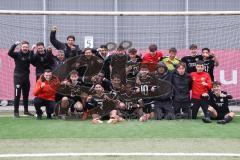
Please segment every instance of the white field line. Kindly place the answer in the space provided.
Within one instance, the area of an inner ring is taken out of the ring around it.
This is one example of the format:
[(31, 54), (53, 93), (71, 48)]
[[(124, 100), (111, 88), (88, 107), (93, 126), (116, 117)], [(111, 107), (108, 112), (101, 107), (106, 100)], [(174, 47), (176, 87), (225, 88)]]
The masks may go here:
[(0, 158), (9, 158), (13, 157), (17, 158), (26, 157), (70, 157), (78, 157), (91, 156), (95, 156), (99, 157), (104, 156), (155, 156), (160, 157), (164, 156), (173, 157), (186, 157), (184, 156), (193, 157), (240, 157), (240, 153), (148, 153), (134, 152), (132, 153), (34, 153), (16, 154), (0, 154)]

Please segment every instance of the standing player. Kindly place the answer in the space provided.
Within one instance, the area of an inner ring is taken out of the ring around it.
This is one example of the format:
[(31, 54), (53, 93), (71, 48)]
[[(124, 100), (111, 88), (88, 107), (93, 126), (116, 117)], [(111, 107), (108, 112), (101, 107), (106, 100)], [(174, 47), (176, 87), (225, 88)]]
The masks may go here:
[[(176, 117), (177, 118), (191, 119), (191, 108), (190, 93), (192, 86), (192, 81), (191, 76), (187, 73), (186, 72), (186, 64), (182, 62), (180, 62), (176, 67), (176, 71), (173, 72), (172, 81), (172, 83), (174, 87), (174, 93), (173, 104)], [(182, 111), (183, 113), (180, 112)]]
[(208, 109), (211, 114), (211, 119), (215, 119), (219, 121), (216, 122), (220, 124), (224, 124), (228, 123), (234, 118), (235, 114), (236, 113), (232, 112), (229, 111), (228, 102), (229, 99), (232, 99), (232, 96), (223, 91), (221, 91), (221, 83), (216, 81), (214, 83), (213, 81), (213, 86), (212, 90), (209, 94), (209, 101), (210, 106)]
[(192, 81), (192, 118), (195, 119), (197, 118), (197, 114), (200, 107), (200, 105), (202, 109), (204, 114), (204, 118), (202, 120), (206, 123), (211, 123), (209, 111), (208, 113), (208, 92), (211, 88), (212, 86), (212, 82), (209, 74), (205, 72), (204, 71), (204, 63), (202, 60), (198, 60), (196, 64), (196, 70), (198, 71), (191, 73)]
[(32, 50), (32, 52), (34, 52), (35, 46), (36, 48), (36, 53), (31, 53), (33, 54), (31, 62), (36, 68), (36, 80), (43, 74), (44, 70), (48, 69), (52, 69), (54, 66), (54, 56), (52, 54), (52, 49), (50, 48), (49, 47), (46, 51), (43, 42), (39, 42), (35, 45), (33, 45)]
[(184, 57), (180, 60), (185, 63), (187, 67), (187, 71), (186, 69), (187, 73), (197, 72), (196, 71), (196, 63), (198, 60), (202, 60), (202, 56), (197, 54), (197, 46), (196, 44), (192, 44), (192, 46), (191, 44), (189, 48), (190, 50), (190, 54), (191, 55), (187, 56)]
[(174, 48), (170, 48), (169, 51), (169, 56), (163, 58), (162, 60), (167, 66), (168, 70), (172, 71), (175, 70), (175, 69), (177, 65), (178, 63), (179, 65), (180, 60), (176, 58), (177, 50), (177, 49), (173, 47)]
[(156, 68), (158, 62), (162, 59), (163, 55), (163, 53), (159, 51), (157, 51), (157, 45), (155, 44), (151, 44), (149, 47), (149, 52), (147, 52), (144, 56), (142, 61), (144, 64), (148, 64), (149, 71), (152, 72), (156, 71), (156, 70), (157, 66)]
[(75, 37), (73, 35), (69, 35), (67, 38), (67, 43), (65, 43), (61, 42), (56, 39), (56, 34), (57, 28), (58, 27), (54, 26), (51, 31), (50, 36), (50, 41), (55, 48), (59, 50), (63, 50), (65, 55), (65, 59), (79, 55), (83, 54), (82, 53), (82, 52), (77, 44), (76, 46), (75, 44)]
[[(11, 47), (9, 50), (8, 55), (13, 58), (15, 63), (14, 76), (14, 91), (15, 95), (14, 100), (14, 116), (15, 118), (19, 118), (19, 103), (21, 95), (21, 91), (23, 96), (24, 114), (26, 115), (33, 116), (28, 110), (28, 99), (30, 87), (29, 75), (30, 73), (30, 64), (31, 58), (29, 48), (29, 42), (25, 41), (21, 42), (23, 43), (17, 42), (11, 46)], [(15, 48), (20, 44), (21, 44), (21, 48), (20, 51), (16, 52), (14, 52)]]
[(205, 69), (205, 71), (209, 73), (212, 81), (214, 81), (214, 67), (219, 65), (219, 63), (215, 55), (210, 53), (210, 49), (208, 48), (203, 48), (202, 51), (202, 55), (204, 63)]
[(127, 80), (134, 81), (136, 81), (136, 77), (139, 71), (141, 61), (142, 61), (141, 57), (137, 55), (137, 50), (134, 48), (132, 48), (128, 50), (129, 55), (129, 59), (127, 63), (126, 74), (127, 72)]

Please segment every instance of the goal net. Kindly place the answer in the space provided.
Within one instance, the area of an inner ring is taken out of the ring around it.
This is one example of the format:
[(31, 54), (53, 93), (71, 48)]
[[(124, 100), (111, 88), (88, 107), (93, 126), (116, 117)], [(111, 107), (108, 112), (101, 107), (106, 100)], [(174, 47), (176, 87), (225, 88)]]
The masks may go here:
[[(87, 12), (69, 11), (42, 11), (36, 12), (32, 11), (26, 12), (20, 10), (9, 12), (3, 10), (0, 14), (0, 93), (0, 99), (12, 100), (14, 95), (13, 82), (13, 76), (14, 62), (7, 54), (9, 47), (16, 41), (20, 41), (25, 40), (29, 41), (31, 45), (43, 40), (46, 46), (51, 45), (49, 40), (51, 28), (57, 25), (57, 39), (65, 43), (67, 35), (75, 35), (77, 44), (83, 49), (87, 39), (90, 38), (94, 48), (98, 48), (101, 44), (114, 43), (117, 45), (124, 41), (130, 41), (133, 47), (137, 49), (139, 55), (143, 55), (148, 48), (149, 44), (154, 43), (158, 45), (159, 50), (163, 51), (167, 57), (169, 48), (174, 47), (178, 49), (177, 57), (180, 58), (189, 54), (188, 48), (190, 44), (197, 44), (199, 53), (201, 54), (201, 49), (207, 47), (211, 49), (211, 52), (215, 54), (219, 60), (220, 64), (214, 71), (215, 79), (221, 82), (225, 90), (232, 94), (235, 100), (240, 100), (240, 94), (239, 71), (240, 65), (240, 16), (239, 12), (95, 12), (91, 11)], [(31, 88), (35, 83), (35, 68), (31, 67)], [(30, 90), (30, 98), (33, 98), (32, 92)]]

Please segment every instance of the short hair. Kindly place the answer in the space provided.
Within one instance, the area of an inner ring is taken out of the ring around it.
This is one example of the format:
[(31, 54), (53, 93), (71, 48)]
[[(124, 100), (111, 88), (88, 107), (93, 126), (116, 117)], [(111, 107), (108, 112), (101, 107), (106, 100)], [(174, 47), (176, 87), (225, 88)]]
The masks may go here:
[(119, 51), (125, 50), (125, 48), (121, 45), (119, 45), (117, 49)]
[(44, 46), (44, 43), (42, 42), (38, 42), (37, 41), (36, 46)]
[(121, 76), (118, 74), (113, 74), (111, 77), (111, 79), (115, 79), (116, 78), (120, 80), (121, 80)]
[(186, 63), (182, 62), (178, 62), (180, 63), (176, 65), (176, 69), (182, 66), (183, 67), (186, 69)]
[(211, 84), (214, 86), (219, 85), (221, 86), (222, 85), (221, 82), (217, 81), (215, 81)]
[(156, 44), (153, 44), (149, 45), (149, 50), (150, 52), (154, 52), (157, 51), (157, 45)]
[(74, 70), (72, 70), (69, 74), (69, 76), (74, 75), (79, 75), (78, 71)]
[(169, 49), (169, 52), (172, 52), (177, 53), (177, 49), (174, 47), (173, 47)]
[(131, 48), (128, 50), (129, 54), (136, 54), (137, 53), (137, 49), (133, 48)]
[(107, 46), (105, 45), (100, 45), (100, 48), (104, 48), (104, 49), (108, 50)]
[(204, 61), (202, 60), (198, 60), (196, 63), (196, 65), (203, 65), (204, 63)]
[(189, 47), (189, 49), (197, 49), (197, 45), (195, 44), (191, 44)]
[(210, 52), (210, 49), (208, 48), (202, 48), (202, 53), (205, 49), (206, 50), (209, 52)]
[(149, 63), (143, 62), (142, 62), (140, 66), (140, 69), (148, 69), (149, 71)]
[(84, 49), (84, 54), (87, 50), (91, 50), (89, 51), (93, 52), (91, 48), (88, 47)]
[(69, 35), (68, 37), (67, 35), (67, 40), (71, 38), (75, 41), (75, 36), (71, 35)]
[(27, 41), (22, 41), (21, 44), (23, 45), (24, 44), (28, 44), (29, 46), (29, 42)]
[(44, 73), (49, 73), (53, 71), (50, 69), (46, 69), (45, 68)]

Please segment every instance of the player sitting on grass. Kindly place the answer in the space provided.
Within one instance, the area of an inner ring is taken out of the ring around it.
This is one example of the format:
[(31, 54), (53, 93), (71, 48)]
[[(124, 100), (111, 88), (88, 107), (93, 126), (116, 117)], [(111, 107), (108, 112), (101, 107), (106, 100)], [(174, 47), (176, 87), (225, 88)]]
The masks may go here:
[(216, 80), (213, 84), (212, 92), (211, 90), (209, 93), (209, 101), (210, 106), (208, 109), (209, 113), (210, 111), (211, 119), (219, 120), (216, 122), (220, 124), (224, 124), (228, 123), (234, 118), (235, 114), (236, 113), (232, 112), (229, 111), (228, 102), (229, 99), (232, 99), (232, 96), (223, 91), (221, 91), (221, 83), (217, 81)]

